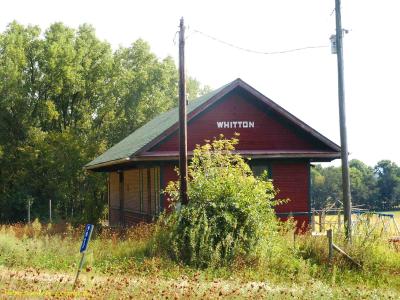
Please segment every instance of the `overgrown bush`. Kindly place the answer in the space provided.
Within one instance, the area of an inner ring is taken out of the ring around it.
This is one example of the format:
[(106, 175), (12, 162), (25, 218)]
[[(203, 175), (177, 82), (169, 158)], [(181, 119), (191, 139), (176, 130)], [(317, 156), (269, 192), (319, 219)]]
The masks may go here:
[(159, 222), (161, 231), (158, 235), (158, 241), (162, 248), (167, 248), (170, 256), (175, 260), (196, 267), (221, 266), (226, 265), (237, 258), (250, 260), (258, 258), (261, 250), (269, 236), (277, 230), (277, 221), (272, 207), (278, 203), (274, 199), (276, 193), (271, 181), (267, 179), (267, 173), (260, 177), (254, 177), (249, 166), (241, 156), (233, 152), (235, 146), (238, 142), (237, 138), (228, 139), (221, 137), (196, 148), (189, 166), (188, 190), (189, 204), (181, 207), (179, 200), (179, 182), (170, 182), (165, 191), (170, 198), (175, 209), (172, 213), (165, 215)]

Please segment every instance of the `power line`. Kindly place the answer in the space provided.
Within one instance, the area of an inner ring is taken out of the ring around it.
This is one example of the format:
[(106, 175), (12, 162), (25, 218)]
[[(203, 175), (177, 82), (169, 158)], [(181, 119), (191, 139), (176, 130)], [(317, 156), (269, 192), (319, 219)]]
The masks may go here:
[(255, 54), (268, 55), (282, 54), (294, 52), (299, 51), (322, 48), (326, 48), (330, 47), (329, 45), (325, 45), (309, 46), (290, 49), (275, 51), (267, 51), (269, 52), (255, 50), (238, 46), (233, 44), (229, 42), (224, 41), (220, 39), (205, 33), (199, 30), (195, 29), (192, 28), (191, 30), (217, 42), (236, 49), (239, 50)]

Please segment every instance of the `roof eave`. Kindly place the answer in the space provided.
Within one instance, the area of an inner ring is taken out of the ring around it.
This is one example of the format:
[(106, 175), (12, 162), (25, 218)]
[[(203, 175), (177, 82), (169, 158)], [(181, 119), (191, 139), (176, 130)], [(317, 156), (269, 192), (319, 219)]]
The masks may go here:
[[(179, 161), (179, 154), (176, 152), (160, 154), (156, 154), (147, 152), (146, 154), (138, 156), (116, 160), (104, 163), (100, 163), (95, 165), (85, 167), (86, 170), (97, 172), (107, 172), (108, 168), (118, 166), (122, 167), (126, 164), (130, 163), (143, 162), (166, 161)], [(309, 160), (312, 162), (329, 162), (335, 159), (340, 158), (340, 153), (331, 152), (325, 153), (285, 153), (285, 152), (250, 154), (252, 153), (241, 153), (238, 151), (237, 153), (242, 155), (244, 158), (259, 159), (302, 159)], [(193, 151), (188, 151), (188, 156), (190, 159), (193, 155)]]
[(130, 158), (128, 157), (120, 159), (105, 162), (91, 165), (88, 165), (84, 166), (84, 169), (89, 170), (93, 170), (104, 167), (112, 166), (118, 164), (124, 163), (130, 161)]
[[(340, 153), (333, 152), (325, 153), (288, 153), (284, 152), (278, 153), (262, 153), (258, 154), (246, 153), (242, 153), (239, 151), (235, 153), (237, 153), (244, 157), (247, 157), (260, 159), (264, 158), (269, 159), (283, 159), (302, 158), (309, 159), (317, 161), (320, 159), (330, 159), (332, 160), (340, 158)], [(152, 154), (138, 156), (131, 158), (130, 161), (136, 161), (169, 160), (179, 160), (179, 153), (171, 153), (167, 155), (156, 154), (150, 155)], [(193, 152), (188, 150), (188, 157), (193, 157)]]

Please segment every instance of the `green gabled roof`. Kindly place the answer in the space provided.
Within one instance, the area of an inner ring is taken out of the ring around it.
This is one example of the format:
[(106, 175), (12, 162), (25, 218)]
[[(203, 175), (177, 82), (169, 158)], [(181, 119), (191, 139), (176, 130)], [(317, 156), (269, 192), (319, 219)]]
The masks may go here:
[[(109, 162), (115, 162), (122, 160), (126, 160), (155, 139), (178, 122), (178, 108), (174, 108), (159, 115), (141, 127), (136, 130), (124, 139), (84, 166), (86, 169), (92, 169)], [(232, 84), (232, 82), (189, 102), (187, 109), (188, 114), (209, 100), (225, 88)]]

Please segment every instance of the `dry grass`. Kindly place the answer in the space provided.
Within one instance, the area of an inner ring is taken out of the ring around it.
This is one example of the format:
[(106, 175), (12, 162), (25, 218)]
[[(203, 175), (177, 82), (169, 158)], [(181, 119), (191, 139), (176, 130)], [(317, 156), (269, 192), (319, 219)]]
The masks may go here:
[[(399, 236), (396, 226), (392, 219), (388, 218), (381, 218), (374, 214), (369, 215), (367, 214), (360, 215), (352, 214), (352, 222), (358, 221), (355, 230), (355, 234), (359, 230), (363, 231), (366, 226), (370, 230), (377, 232), (382, 232), (388, 236)], [(331, 228), (337, 231), (338, 229), (338, 215), (326, 215), (324, 225), (323, 227), (325, 230)], [(385, 212), (385, 214), (393, 214), (399, 228), (400, 230), (400, 211), (393, 211), (391, 212)], [(315, 230), (320, 232), (320, 222), (319, 217), (317, 214), (315, 217)], [(343, 224), (343, 215), (341, 215), (341, 224)], [(368, 226), (366, 225), (368, 222)]]
[(228, 268), (196, 270), (176, 263), (165, 257), (149, 255), (148, 248), (154, 229), (153, 225), (144, 225), (126, 230), (105, 228), (97, 229), (90, 244), (86, 263), (77, 289), (72, 291), (73, 280), (80, 257), (79, 248), (83, 232), (83, 227), (74, 228), (67, 224), (60, 224), (49, 226), (35, 222), (30, 226), (19, 224), (7, 226), (0, 226), (0, 295), (4, 298), (13, 297), (22, 299), (29, 298), (43, 298), (144, 299), (217, 299), (221, 298), (236, 299), (248, 298), (253, 299), (286, 299), (290, 298), (315, 299), (343, 299), (378, 298), (396, 299), (400, 297), (400, 254), (385, 244), (371, 242), (367, 252), (363, 250), (362, 241), (355, 243), (354, 247), (349, 249), (358, 259), (363, 260), (365, 268), (361, 270), (353, 268), (336, 256), (333, 269), (327, 263), (326, 242), (324, 238), (317, 238), (304, 235), (298, 236), (294, 244), (292, 232), (282, 233), (271, 246), (270, 253), (263, 261), (249, 266), (238, 260)]
[(366, 289), (363, 285), (345, 288), (335, 285), (328, 284), (318, 280), (308, 281), (301, 284), (292, 283), (280, 284), (269, 283), (268, 281), (243, 281), (235, 279), (224, 279), (204, 280), (199, 272), (191, 276), (180, 276), (174, 279), (167, 279), (157, 276), (132, 277), (128, 276), (103, 276), (87, 274), (83, 274), (79, 284), (75, 290), (72, 289), (74, 279), (72, 274), (48, 273), (33, 269), (29, 269), (25, 271), (18, 271), (2, 268), (0, 272), (0, 295), (9, 297), (13, 296), (17, 298), (42, 298), (65, 299), (81, 298), (90, 299), (220, 299), (346, 299), (398, 299), (398, 292), (388, 289)]

